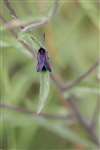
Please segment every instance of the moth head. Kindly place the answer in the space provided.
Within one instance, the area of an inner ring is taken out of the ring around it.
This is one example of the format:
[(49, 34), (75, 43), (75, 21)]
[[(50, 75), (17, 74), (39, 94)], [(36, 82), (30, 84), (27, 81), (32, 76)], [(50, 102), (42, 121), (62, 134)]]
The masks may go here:
[(44, 48), (40, 47), (41, 48), (37, 51), (41, 54), (45, 54), (46, 52), (46, 50)]

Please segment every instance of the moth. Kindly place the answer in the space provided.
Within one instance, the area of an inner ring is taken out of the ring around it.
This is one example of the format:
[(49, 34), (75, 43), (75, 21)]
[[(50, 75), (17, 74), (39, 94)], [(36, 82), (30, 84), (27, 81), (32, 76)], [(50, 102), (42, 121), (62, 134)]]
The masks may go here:
[(52, 71), (51, 68), (49, 61), (49, 59), (47, 51), (42, 47), (40, 47), (39, 51), (38, 49), (37, 58), (37, 62), (38, 60), (37, 67), (37, 72), (44, 72), (48, 71), (51, 72)]

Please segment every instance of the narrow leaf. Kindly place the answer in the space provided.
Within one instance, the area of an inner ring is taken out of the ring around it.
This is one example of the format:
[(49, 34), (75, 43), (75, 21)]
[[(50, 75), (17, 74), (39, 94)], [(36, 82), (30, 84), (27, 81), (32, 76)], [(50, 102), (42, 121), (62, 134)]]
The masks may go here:
[(46, 104), (47, 100), (48, 100), (48, 96), (50, 88), (50, 84), (49, 73), (47, 72), (45, 73), (41, 73), (40, 76), (40, 91), (39, 98), (39, 102), (37, 110), (37, 113), (40, 113)]

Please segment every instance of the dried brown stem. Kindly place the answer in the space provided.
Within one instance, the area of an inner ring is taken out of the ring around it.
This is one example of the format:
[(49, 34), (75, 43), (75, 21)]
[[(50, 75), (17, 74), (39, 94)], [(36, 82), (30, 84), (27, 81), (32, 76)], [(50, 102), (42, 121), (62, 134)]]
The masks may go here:
[(71, 90), (72, 88), (76, 86), (82, 81), (88, 77), (99, 65), (99, 61), (97, 59), (97, 62), (90, 67), (87, 71), (75, 80), (73, 81), (69, 84), (65, 84), (61, 82), (59, 82), (59, 81), (54, 74), (51, 74), (51, 77), (52, 79), (60, 90), (63, 92)]

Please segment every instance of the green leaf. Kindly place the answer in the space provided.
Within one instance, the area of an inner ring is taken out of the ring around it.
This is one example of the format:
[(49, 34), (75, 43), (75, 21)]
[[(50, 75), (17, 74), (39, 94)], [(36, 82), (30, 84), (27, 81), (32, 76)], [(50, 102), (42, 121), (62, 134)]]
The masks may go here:
[(40, 73), (40, 91), (39, 98), (39, 102), (37, 110), (37, 113), (40, 113), (46, 104), (48, 99), (48, 95), (50, 90), (50, 82), (49, 73), (47, 72), (45, 73)]

